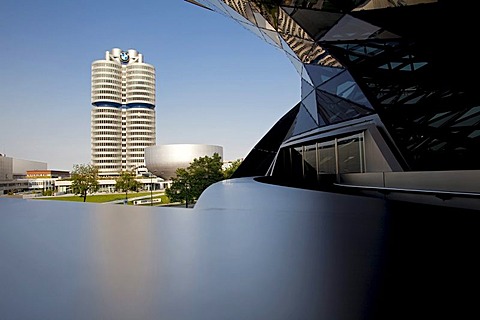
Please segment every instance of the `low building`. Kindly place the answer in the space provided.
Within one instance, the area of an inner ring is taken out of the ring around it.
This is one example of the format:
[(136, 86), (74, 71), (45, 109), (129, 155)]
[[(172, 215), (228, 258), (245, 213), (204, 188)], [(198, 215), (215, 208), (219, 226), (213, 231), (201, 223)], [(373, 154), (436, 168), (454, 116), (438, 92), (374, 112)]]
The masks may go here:
[(56, 186), (55, 182), (60, 179), (65, 178), (69, 178), (71, 173), (67, 171), (53, 170), (26, 170), (26, 177), (28, 181), (28, 185), (30, 190), (46, 192), (44, 191), (50, 191), (54, 192), (56, 190)]
[[(168, 182), (165, 181), (161, 178), (154, 176), (146, 176), (136, 176), (136, 180), (141, 183), (141, 189), (151, 191), (163, 190), (168, 186)], [(54, 189), (57, 194), (67, 194), (72, 193), (71, 188), (72, 180), (68, 179), (59, 179), (55, 181)], [(117, 191), (115, 190), (116, 180), (114, 179), (98, 179), (99, 186), (98, 193), (111, 193)]]
[[(5, 194), (13, 192), (24, 191), (28, 190), (29, 186), (28, 184), (28, 180), (24, 179), (26, 175), (26, 170), (24, 173), (23, 169), (28, 167), (30, 164), (34, 167), (38, 166), (40, 163), (35, 161), (31, 161), (18, 159), (6, 156), (6, 154), (0, 154), (0, 194)], [(45, 166), (46, 169), (46, 163)]]

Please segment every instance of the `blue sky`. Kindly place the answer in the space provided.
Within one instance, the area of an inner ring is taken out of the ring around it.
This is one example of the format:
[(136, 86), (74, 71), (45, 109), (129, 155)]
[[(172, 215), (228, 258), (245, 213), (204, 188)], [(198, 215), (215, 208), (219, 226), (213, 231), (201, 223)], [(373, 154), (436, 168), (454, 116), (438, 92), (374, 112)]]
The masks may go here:
[(90, 163), (90, 69), (92, 61), (104, 58), (106, 52), (116, 47), (126, 50), (132, 48), (143, 54), (145, 62), (155, 66), (157, 79), (156, 119), (157, 131), (157, 144), (194, 143), (222, 145), (225, 161), (243, 158), (273, 125), (300, 100), (300, 78), (283, 52), (268, 44), (234, 21), (218, 13), (203, 9), (182, 0), (138, 1), (32, 1), (19, 0), (3, 2), (0, 12), (0, 57), (1, 61), (0, 82), (0, 152), (15, 158), (47, 162), (49, 170), (72, 170), (73, 164)]

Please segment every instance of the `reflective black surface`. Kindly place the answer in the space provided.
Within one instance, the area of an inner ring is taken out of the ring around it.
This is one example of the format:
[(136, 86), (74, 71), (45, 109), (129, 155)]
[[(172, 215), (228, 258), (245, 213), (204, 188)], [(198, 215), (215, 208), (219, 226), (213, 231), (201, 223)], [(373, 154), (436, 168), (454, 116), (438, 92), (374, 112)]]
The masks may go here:
[(425, 318), (468, 315), (472, 319), (478, 317), (475, 294), (479, 283), (477, 255), (480, 241), (478, 212), (385, 202), (375, 199), (271, 186), (234, 185), (226, 183), (209, 190), (196, 209), (144, 207), (30, 200), (0, 199), (0, 319), (360, 319)]

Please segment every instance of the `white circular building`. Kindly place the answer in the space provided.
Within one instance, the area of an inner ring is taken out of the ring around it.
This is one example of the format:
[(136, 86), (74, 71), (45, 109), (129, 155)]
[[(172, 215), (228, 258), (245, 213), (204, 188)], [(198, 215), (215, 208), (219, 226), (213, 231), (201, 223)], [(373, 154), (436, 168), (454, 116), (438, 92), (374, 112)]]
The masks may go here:
[(207, 156), (212, 157), (216, 152), (223, 160), (223, 147), (215, 145), (195, 144), (169, 144), (146, 147), (145, 150), (145, 161), (148, 171), (159, 177), (168, 180), (176, 176), (176, 170), (179, 168), (187, 168), (194, 159)]

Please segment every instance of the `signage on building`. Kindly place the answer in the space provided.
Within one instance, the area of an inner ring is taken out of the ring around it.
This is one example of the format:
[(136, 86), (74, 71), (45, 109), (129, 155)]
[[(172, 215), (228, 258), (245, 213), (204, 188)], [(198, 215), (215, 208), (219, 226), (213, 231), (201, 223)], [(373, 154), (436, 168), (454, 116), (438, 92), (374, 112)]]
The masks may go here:
[(127, 63), (129, 60), (129, 56), (128, 52), (124, 51), (122, 51), (120, 55), (120, 58), (122, 62)]

